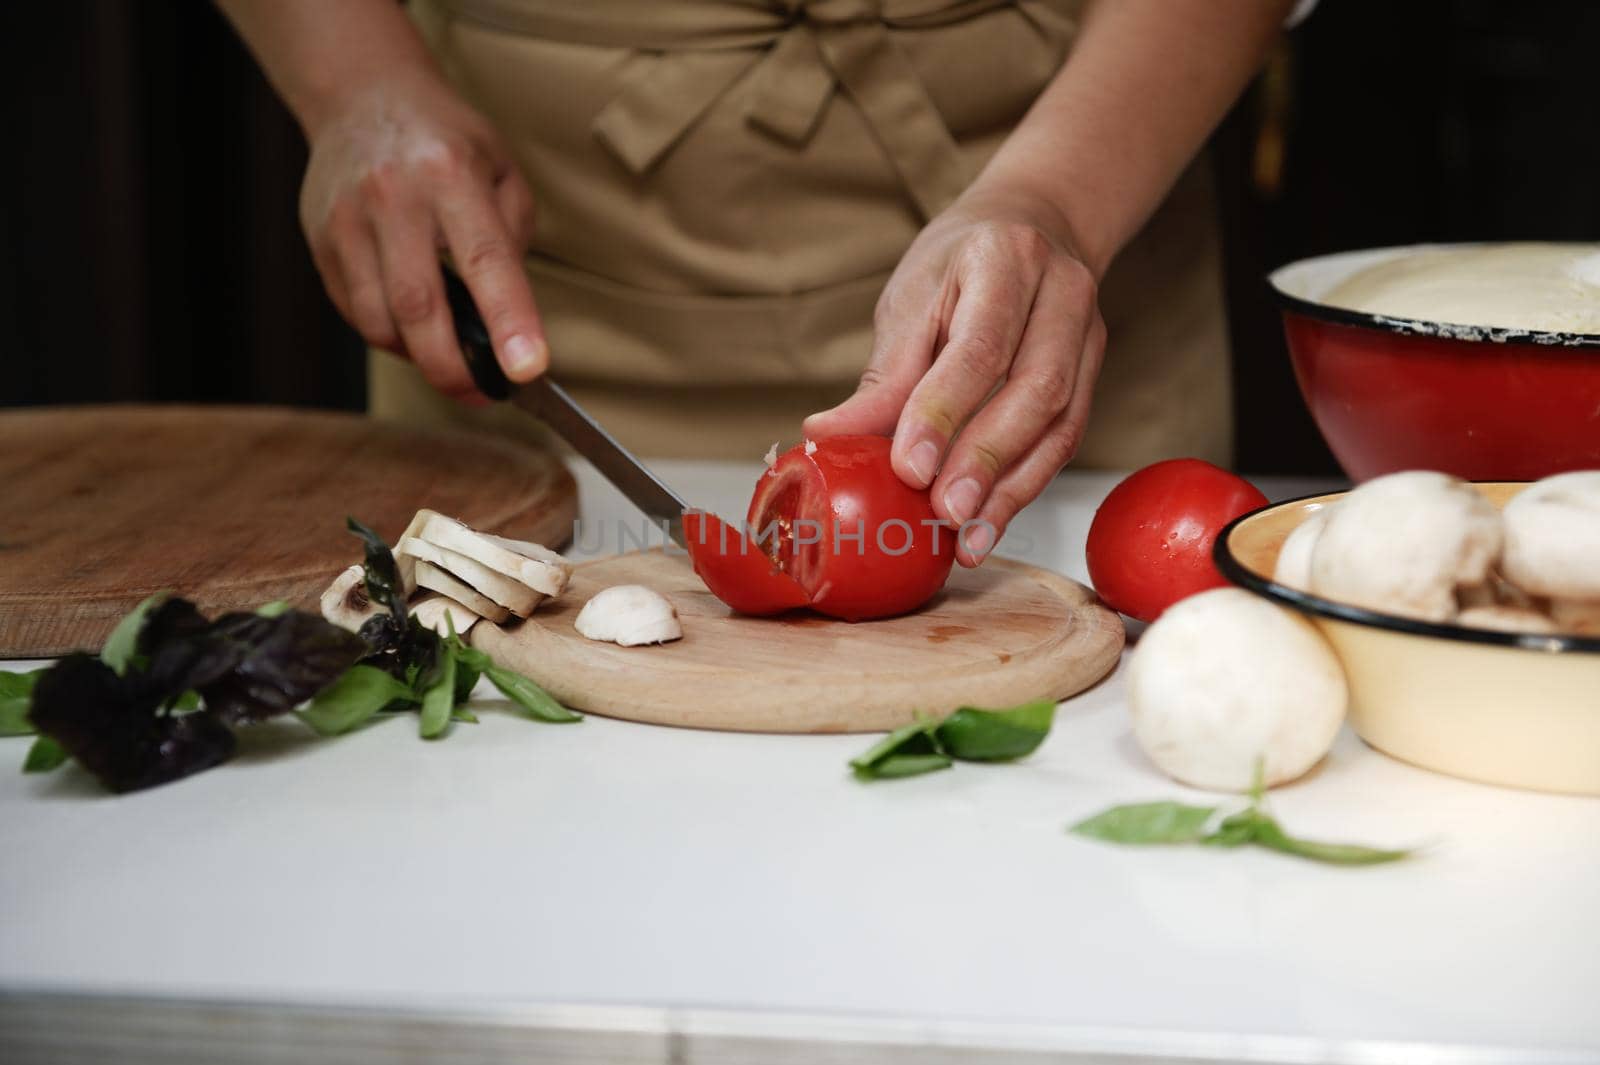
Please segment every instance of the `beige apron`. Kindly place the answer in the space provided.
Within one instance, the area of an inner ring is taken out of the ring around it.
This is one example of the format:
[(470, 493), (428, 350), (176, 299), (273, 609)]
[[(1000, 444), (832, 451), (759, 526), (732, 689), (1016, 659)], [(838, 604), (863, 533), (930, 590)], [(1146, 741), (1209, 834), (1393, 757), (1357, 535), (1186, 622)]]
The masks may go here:
[[(848, 396), (871, 348), (872, 308), (888, 276), (922, 225), (958, 195), (1060, 67), (1075, 32), (1076, 0), (413, 0), (410, 8), (451, 80), (509, 139), (538, 202), (537, 235), (526, 264), (551, 342), (554, 374), (628, 445), (647, 455), (747, 459), (798, 437), (801, 418)], [(1214, 205), (1204, 166), (1195, 166), (1112, 269), (1101, 291), (1109, 348), (1079, 466), (1130, 467), (1178, 453), (1227, 460), (1231, 445), (1227, 354)], [(371, 410), (382, 417), (488, 424), (524, 436), (532, 423), (515, 410), (463, 408), (433, 393), (411, 366), (376, 353), (371, 368)]]

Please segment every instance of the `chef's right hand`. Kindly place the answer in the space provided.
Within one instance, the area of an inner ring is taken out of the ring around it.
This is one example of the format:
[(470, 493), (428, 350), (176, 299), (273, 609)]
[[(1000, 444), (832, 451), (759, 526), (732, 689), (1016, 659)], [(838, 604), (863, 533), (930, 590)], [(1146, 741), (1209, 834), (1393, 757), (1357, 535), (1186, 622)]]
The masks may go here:
[(500, 364), (511, 381), (524, 382), (540, 375), (548, 365), (548, 347), (521, 258), (533, 234), (533, 200), (527, 184), (497, 131), (433, 72), (406, 70), (351, 94), (310, 132), (311, 152), (300, 200), (301, 221), (326, 289), (343, 316), (373, 345), (409, 356), (434, 388), (464, 402), (482, 402), (457, 344), (439, 267), (439, 252), (447, 250), (474, 298), (489, 331)]

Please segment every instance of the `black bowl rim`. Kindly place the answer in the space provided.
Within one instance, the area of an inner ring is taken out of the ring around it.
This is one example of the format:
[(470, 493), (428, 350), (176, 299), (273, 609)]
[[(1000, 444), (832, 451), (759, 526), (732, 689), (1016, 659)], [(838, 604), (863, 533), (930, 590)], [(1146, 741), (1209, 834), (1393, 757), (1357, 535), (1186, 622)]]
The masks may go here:
[[(1498, 328), (1402, 318), (1352, 310), (1310, 300), (1285, 292), (1278, 280), (1283, 272), (1309, 263), (1367, 252), (1418, 250), (1452, 246), (1448, 245), (1422, 245), (1348, 250), (1307, 257), (1284, 264), (1267, 274), (1266, 280), (1281, 310), (1317, 320), (1337, 324), (1384, 331), (1407, 336), (1454, 340), (1467, 343), (1528, 344), (1543, 347), (1579, 348), (1600, 348), (1600, 334)], [(1477, 246), (1473, 244), (1460, 244), (1464, 247)]]
[(1213, 547), (1213, 560), (1222, 574), (1235, 585), (1269, 600), (1306, 614), (1404, 634), (1544, 653), (1600, 653), (1600, 637), (1508, 633), (1419, 620), (1383, 613), (1325, 599), (1258, 576), (1235, 557), (1227, 544), (1232, 533), (1238, 526), (1256, 516), (1278, 508), (1342, 494), (1346, 492), (1320, 492), (1270, 503), (1232, 519), (1219, 533)]

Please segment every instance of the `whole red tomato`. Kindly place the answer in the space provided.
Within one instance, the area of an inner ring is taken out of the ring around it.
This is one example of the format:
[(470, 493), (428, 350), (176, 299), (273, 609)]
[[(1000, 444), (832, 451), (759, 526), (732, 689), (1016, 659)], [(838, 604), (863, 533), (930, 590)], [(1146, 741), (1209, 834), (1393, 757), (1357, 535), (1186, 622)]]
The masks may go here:
[(827, 615), (855, 621), (901, 614), (921, 606), (944, 585), (954, 558), (954, 536), (935, 516), (926, 491), (909, 487), (896, 476), (890, 464), (890, 439), (876, 436), (841, 436), (799, 445), (780, 457), (757, 484), (746, 519), (747, 536), (711, 515), (692, 513), (684, 519), (691, 561), (712, 592), (738, 612), (767, 615), (803, 605)]
[(1094, 587), (1108, 604), (1122, 613), (1141, 620), (1152, 621), (1173, 604), (1189, 596), (1227, 583), (1213, 563), (1212, 550), (1219, 531), (1235, 517), (1267, 504), (1267, 498), (1248, 481), (1205, 461), (1188, 458), (1162, 461), (1139, 470), (1118, 484), (1100, 505), (1090, 527), (1087, 543), (1087, 564)]

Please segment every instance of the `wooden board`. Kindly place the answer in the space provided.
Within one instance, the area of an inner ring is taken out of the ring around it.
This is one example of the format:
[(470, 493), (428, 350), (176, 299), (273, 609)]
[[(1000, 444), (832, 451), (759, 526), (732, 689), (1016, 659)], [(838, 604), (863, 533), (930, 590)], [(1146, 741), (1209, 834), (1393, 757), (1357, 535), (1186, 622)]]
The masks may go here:
[(165, 588), (194, 599), (205, 613), (248, 608), (282, 597), (309, 607), (338, 570), (360, 559), (360, 545), (345, 529), (345, 516), (356, 516), (392, 542), (420, 506), (431, 507), (482, 528), (558, 546), (569, 538), (576, 509), (575, 483), (556, 457), (520, 444), (462, 432), (410, 429), (357, 415), (267, 408), (109, 406), (0, 412), (0, 487), (5, 499), (0, 525), (0, 657), (37, 657), (98, 648), (116, 621), (144, 597)]
[[(907, 723), (919, 712), (941, 715), (963, 705), (1002, 707), (1039, 697), (1064, 698), (1092, 685), (1114, 667), (1125, 639), (1120, 619), (1083, 586), (1054, 573), (998, 558), (973, 571), (957, 570), (940, 596), (911, 616), (852, 624), (802, 613), (767, 619), (735, 616), (706, 590), (682, 554), (653, 550), (616, 556), (578, 566), (568, 592), (526, 621), (504, 628), (481, 624), (473, 629), (472, 642), (498, 660), (532, 677), (569, 706), (612, 717), (676, 726), (784, 733), (883, 731)], [(684, 639), (662, 646), (627, 648), (585, 640), (572, 627), (578, 611), (599, 589), (616, 584), (644, 584), (671, 598), (681, 617)]]

